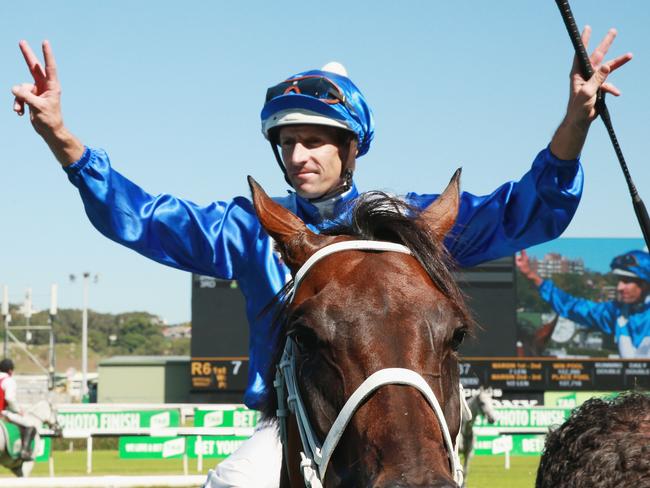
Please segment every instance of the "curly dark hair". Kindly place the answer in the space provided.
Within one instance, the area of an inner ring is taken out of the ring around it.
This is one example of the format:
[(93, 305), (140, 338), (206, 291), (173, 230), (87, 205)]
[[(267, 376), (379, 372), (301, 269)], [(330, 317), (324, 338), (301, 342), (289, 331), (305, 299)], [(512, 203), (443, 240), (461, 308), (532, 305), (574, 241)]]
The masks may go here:
[(569, 419), (561, 426), (548, 434), (537, 474), (536, 488), (628, 488), (650, 488), (650, 395), (631, 391), (609, 399), (592, 398), (573, 411)]

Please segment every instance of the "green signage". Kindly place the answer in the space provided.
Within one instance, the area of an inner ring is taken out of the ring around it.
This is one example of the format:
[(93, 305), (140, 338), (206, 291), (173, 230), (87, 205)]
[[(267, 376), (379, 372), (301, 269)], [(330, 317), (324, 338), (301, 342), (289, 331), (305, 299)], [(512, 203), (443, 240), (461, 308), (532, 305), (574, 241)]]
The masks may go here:
[[(543, 449), (545, 440), (545, 435), (524, 434), (526, 435), (514, 435), (510, 436), (512, 441), (505, 444), (511, 446), (510, 454), (520, 456), (540, 456)], [(478, 435), (474, 445), (475, 449), (473, 454), (478, 455), (488, 455), (503, 454), (503, 449), (497, 449), (496, 446), (501, 440), (506, 440), (510, 441), (509, 439), (504, 439), (505, 436), (486, 436)]]
[(74, 430), (114, 430), (140, 428), (155, 428), (176, 427), (180, 425), (180, 415), (179, 410), (142, 410), (141, 411), (131, 410), (104, 412), (70, 412), (60, 411), (57, 416), (59, 424), (65, 429)]
[(157, 459), (178, 458), (186, 454), (190, 458), (196, 458), (200, 455), (206, 458), (225, 458), (239, 448), (242, 443), (249, 438), (245, 436), (197, 436), (157, 437), (135, 436), (124, 436), (119, 438), (119, 457), (123, 459)]
[(615, 392), (598, 392), (590, 391), (580, 392), (572, 391), (568, 392), (548, 391), (544, 393), (544, 405), (569, 408), (573, 408), (581, 405), (587, 400), (593, 397), (610, 397), (618, 394)]
[(518, 407), (516, 408), (496, 408), (495, 410), (498, 416), (498, 420), (493, 424), (489, 424), (485, 418), (481, 415), (477, 416), (474, 427), (515, 428), (547, 428), (554, 425), (560, 425), (569, 417), (571, 409), (566, 408), (529, 407), (527, 408)]
[(209, 458), (224, 458), (228, 456), (238, 449), (244, 441), (249, 438), (245, 436), (202, 436), (200, 442), (198, 436), (190, 436), (188, 439), (188, 457), (195, 458), (200, 454), (204, 457)]
[(34, 447), (34, 457), (36, 462), (43, 462), (48, 461), (51, 451), (51, 442), (52, 442), (50, 437), (39, 437)]
[(186, 437), (152, 437), (124, 436), (119, 438), (119, 457), (122, 459), (160, 459), (181, 458), (186, 450)]
[(226, 409), (195, 409), (194, 425), (198, 427), (223, 427), (246, 428), (256, 427), (261, 413), (257, 411), (248, 409), (242, 406), (238, 407)]

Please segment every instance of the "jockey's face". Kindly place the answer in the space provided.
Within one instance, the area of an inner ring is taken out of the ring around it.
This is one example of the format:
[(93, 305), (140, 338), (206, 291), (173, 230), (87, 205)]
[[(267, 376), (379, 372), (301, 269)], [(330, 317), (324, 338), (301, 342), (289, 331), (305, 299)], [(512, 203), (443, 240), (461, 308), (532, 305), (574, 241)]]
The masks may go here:
[(279, 132), (279, 143), (281, 148), (282, 158), (287, 171), (288, 177), (295, 191), (302, 197), (311, 199), (321, 197), (343, 183), (341, 176), (342, 170), (342, 163), (338, 137), (336, 129), (325, 126), (311, 125), (295, 125), (282, 127)]
[(643, 280), (625, 277), (619, 277), (619, 281), (617, 287), (617, 293), (620, 301), (627, 304), (632, 304), (642, 302), (649, 290), (649, 284)]

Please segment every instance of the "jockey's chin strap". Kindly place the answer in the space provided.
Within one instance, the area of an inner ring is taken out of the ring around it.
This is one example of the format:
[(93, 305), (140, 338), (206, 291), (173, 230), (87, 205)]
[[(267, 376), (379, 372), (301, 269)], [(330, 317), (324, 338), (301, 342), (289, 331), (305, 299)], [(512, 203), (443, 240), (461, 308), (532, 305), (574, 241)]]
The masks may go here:
[[(331, 457), (353, 415), (359, 408), (365, 399), (382, 386), (393, 384), (412, 386), (421, 392), (435, 413), (441, 429), (454, 481), (460, 486), (463, 482), (463, 473), (458, 454), (458, 437), (452, 443), (451, 435), (440, 404), (431, 388), (421, 375), (412, 370), (401, 368), (384, 368), (370, 375), (347, 400), (331, 427), (324, 442), (320, 443), (309, 421), (306, 409), (301, 397), (297, 380), (295, 360), (295, 342), (288, 337), (281, 360), (278, 366), (274, 383), (278, 400), (278, 409), (277, 413), (280, 423), (280, 431), (286, 462), (288, 458), (287, 437), (287, 420), (290, 411), (295, 415), (303, 448), (300, 467), (307, 488), (322, 488), (325, 475)], [(288, 296), (288, 300), (293, 300), (295, 292), (306, 273), (316, 262), (328, 255), (345, 250), (388, 251), (412, 254), (407, 247), (396, 243), (373, 241), (344, 241), (327, 246), (314, 253), (303, 265), (295, 275), (293, 288)], [(460, 407), (460, 421), (472, 417), (465, 400), (462, 385), (459, 385)], [(458, 431), (460, 436), (460, 424)]]

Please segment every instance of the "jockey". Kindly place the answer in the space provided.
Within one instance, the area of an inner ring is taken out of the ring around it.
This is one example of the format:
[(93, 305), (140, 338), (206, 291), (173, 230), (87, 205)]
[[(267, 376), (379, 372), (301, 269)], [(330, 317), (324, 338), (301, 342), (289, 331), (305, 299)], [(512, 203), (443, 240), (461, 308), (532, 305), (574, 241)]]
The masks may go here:
[(0, 415), (10, 422), (18, 426), (21, 433), (21, 451), (20, 455), (21, 459), (26, 461), (33, 460), (32, 446), (31, 445), (37, 432), (35, 427), (27, 420), (23, 416), (23, 412), (16, 399), (17, 389), (17, 385), (15, 379), (13, 378), (14, 364), (11, 359), (5, 358), (0, 363)]
[[(151, 195), (113, 169), (106, 151), (87, 147), (64, 126), (60, 106), (60, 86), (56, 73), (54, 57), (48, 42), (44, 42), (45, 70), (24, 40), (19, 44), (35, 82), (13, 87), (15, 112), (22, 114), (27, 103), (34, 128), (44, 139), (80, 194), (90, 222), (104, 235), (160, 263), (199, 274), (237, 280), (246, 300), (246, 310), (250, 328), (249, 378), (244, 400), (248, 408), (259, 408), (269, 390), (264, 380), (276, 339), (270, 314), (261, 313), (289, 278), (289, 271), (274, 250), (273, 242), (260, 225), (250, 200), (243, 196), (202, 206), (167, 194)], [(374, 135), (373, 115), (365, 98), (339, 63), (331, 63), (322, 69), (298, 73), (268, 89), (261, 114), (262, 130), (292, 191), (275, 200), (299, 216), (315, 233), (326, 229), (342, 216), (359, 194), (353, 178), (357, 158), (367, 153)], [(608, 34), (592, 58), (597, 72), (590, 80), (584, 80), (574, 67), (570, 98), (566, 116), (549, 145), (537, 155), (530, 170), (517, 182), (508, 182), (484, 197), (463, 192), (456, 224), (445, 243), (460, 266), (470, 266), (510, 254), (523, 247), (553, 239), (565, 229), (576, 210), (582, 190), (583, 174), (578, 158), (590, 125), (596, 115), (594, 105), (598, 89), (617, 94), (616, 88), (604, 82), (609, 73), (629, 60), (627, 56), (601, 63), (614, 37)], [(206, 486), (275, 487), (279, 482), (281, 452), (276, 425), (262, 424), (247, 442), (209, 474)], [(408, 193), (404, 199), (418, 208), (426, 208), (439, 195)]]
[(606, 334), (614, 336), (621, 358), (650, 358), (650, 255), (645, 251), (635, 250), (616, 257), (611, 261), (612, 274), (618, 277), (616, 301), (596, 302), (572, 296), (560, 289), (550, 280), (543, 280), (530, 266), (525, 250), (517, 258), (517, 265), (522, 273), (538, 287), (541, 298), (547, 302), (560, 315), (585, 326), (599, 330)]

